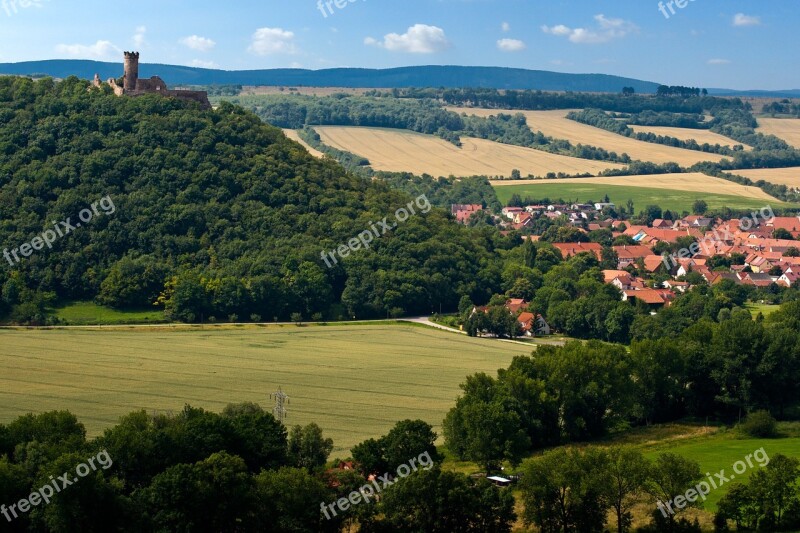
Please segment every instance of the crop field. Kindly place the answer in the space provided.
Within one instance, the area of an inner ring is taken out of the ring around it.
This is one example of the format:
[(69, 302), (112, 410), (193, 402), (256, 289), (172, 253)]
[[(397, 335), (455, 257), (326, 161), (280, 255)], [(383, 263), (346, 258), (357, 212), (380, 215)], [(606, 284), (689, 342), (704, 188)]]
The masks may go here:
[[(376, 90), (369, 88), (331, 87), (286, 86), (258, 86), (244, 85), (240, 94), (245, 95), (289, 95), (318, 96), (322, 97), (337, 94), (362, 95), (366, 92)], [(382, 90), (391, 90), (391, 88), (386, 88)]]
[(695, 192), (752, 198), (756, 198), (771, 201), (778, 201), (757, 187), (741, 185), (737, 183), (699, 173), (680, 173), (678, 174), (643, 175), (545, 180), (539, 180), (491, 181), (495, 187), (501, 187), (513, 184), (536, 185), (553, 183), (566, 184), (572, 184), (576, 182), (585, 183), (643, 187), (669, 190), (678, 189), (688, 192)]
[(552, 180), (493, 181), (500, 203), (507, 202), (514, 193), (523, 197), (544, 198), (586, 201), (600, 201), (606, 193), (612, 202), (622, 206), (631, 198), (637, 211), (648, 205), (654, 204), (666, 209), (691, 212), (694, 201), (701, 198), (712, 208), (726, 207), (735, 208), (760, 208), (767, 204), (778, 206), (788, 205), (768, 195), (758, 188), (745, 186), (698, 173), (643, 176), (630, 176)]
[(756, 130), (761, 133), (774, 135), (779, 138), (784, 140), (790, 145), (796, 148), (800, 148), (800, 119), (757, 118), (760, 127)]
[(289, 395), (287, 426), (317, 422), (334, 442), (334, 455), (344, 456), (355, 443), (386, 433), (398, 420), (420, 418), (435, 426), (441, 436), (441, 422), (460, 392), (459, 385), (467, 375), (477, 372), (495, 373), (498, 368), (508, 366), (513, 356), (531, 354), (530, 346), (471, 338), (421, 327), (391, 325), (304, 327), (290, 326), (228, 328), (146, 328), (140, 329), (0, 330), (0, 423), (6, 423), (24, 413), (68, 409), (78, 416), (91, 435), (97, 435), (127, 413), (139, 409), (179, 412), (185, 404), (220, 412), (227, 404), (251, 401), (271, 409), (269, 395), (280, 387)]
[(627, 153), (632, 159), (659, 163), (675, 162), (686, 168), (702, 161), (720, 161), (722, 156), (635, 140), (598, 128), (576, 122), (565, 117), (571, 110), (537, 111), (510, 111), (491, 109), (448, 107), (452, 111), (479, 116), (495, 115), (500, 112), (512, 114), (521, 113), (525, 115), (529, 126), (534, 131), (540, 131), (545, 135), (568, 140), (574, 144), (584, 144), (606, 149), (620, 154)]
[(550, 172), (574, 174), (587, 173), (596, 174), (608, 168), (623, 168), (624, 165), (601, 161), (594, 161), (548, 153), (543, 151), (499, 143), (481, 139), (462, 137), (462, 147), (460, 148), (437, 137), (408, 131), (361, 127), (317, 126), (316, 130), (325, 144), (366, 157), (374, 170), (395, 171), (406, 171), (419, 174), (426, 173), (436, 176), (470, 176), (475, 175), (510, 176), (512, 169), (518, 169), (524, 175), (544, 176)]
[(301, 139), (297, 131), (292, 129), (282, 129), (287, 138), (296, 142), (300, 144), (307, 149), (310, 154), (321, 159), (325, 154), (307, 144), (304, 140)]
[(800, 167), (790, 167), (788, 168), (762, 169), (748, 170), (737, 170), (732, 173), (746, 177), (754, 181), (763, 180), (774, 184), (785, 185), (789, 187), (800, 188)]
[(741, 144), (747, 150), (752, 150), (752, 147), (720, 134), (712, 132), (708, 130), (687, 128), (645, 126), (634, 125), (628, 126), (636, 132), (651, 133), (658, 135), (673, 137), (685, 141), (694, 140), (701, 145), (707, 143), (711, 145), (732, 146)]

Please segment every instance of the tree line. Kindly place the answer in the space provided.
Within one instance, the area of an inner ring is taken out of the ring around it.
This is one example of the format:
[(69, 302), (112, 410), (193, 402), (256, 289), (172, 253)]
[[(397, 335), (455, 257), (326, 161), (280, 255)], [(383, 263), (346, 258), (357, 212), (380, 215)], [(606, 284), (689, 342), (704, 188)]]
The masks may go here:
[[(448, 449), (461, 459), (473, 461), (492, 471), (502, 460), (516, 464), (531, 452), (553, 446), (602, 438), (623, 427), (676, 421), (687, 417), (734, 421), (753, 411), (768, 410), (783, 418), (795, 407), (800, 396), (800, 301), (791, 301), (765, 320), (756, 320), (743, 308), (728, 309), (723, 299), (711, 300), (696, 298), (652, 316), (641, 314), (631, 324), (633, 340), (628, 351), (623, 345), (572, 341), (562, 347), (539, 346), (533, 357), (516, 357), (508, 368), (498, 370), (497, 378), (482, 373), (471, 376), (461, 385), (463, 393), (445, 419), (444, 430)], [(716, 312), (718, 322), (705, 317)]]
[[(0, 502), (11, 521), (0, 515), (3, 531), (22, 532), (122, 531), (141, 532), (174, 531), (215, 532), (253, 531), (294, 532), (337, 532), (358, 523), (361, 531), (508, 532), (516, 517), (513, 496), (490, 485), (486, 480), (473, 480), (465, 475), (442, 470), (431, 426), (421, 421), (403, 420), (379, 440), (371, 439), (353, 448), (356, 469), (338, 469), (339, 460), (328, 461), (334, 444), (315, 423), (288, 429), (254, 403), (230, 404), (219, 414), (188, 406), (175, 415), (132, 412), (95, 439), (87, 440), (85, 428), (71, 413), (64, 411), (22, 416), (7, 425), (0, 425)], [(26, 513), (6, 507), (23, 499), (101, 450), (107, 453), (112, 464), (70, 484)], [(322, 505), (348, 498), (368, 484), (368, 474), (388, 475), (386, 485), (381, 484), (380, 499), (323, 514)], [(401, 480), (395, 472), (398, 465), (423, 454), (432, 461)]]

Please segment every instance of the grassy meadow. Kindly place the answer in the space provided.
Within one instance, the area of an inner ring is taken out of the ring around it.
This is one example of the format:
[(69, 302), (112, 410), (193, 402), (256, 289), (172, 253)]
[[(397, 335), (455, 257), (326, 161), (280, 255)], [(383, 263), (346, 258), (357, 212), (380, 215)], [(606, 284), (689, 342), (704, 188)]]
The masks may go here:
[[(686, 190), (676, 183), (673, 189), (647, 186), (649, 179), (659, 176), (642, 177), (642, 186), (630, 185), (608, 185), (598, 182), (599, 178), (573, 179), (552, 183), (556, 180), (543, 180), (539, 183), (513, 185), (501, 182), (494, 185), (499, 201), (505, 205), (514, 193), (523, 198), (528, 197), (539, 199), (543, 198), (585, 201), (601, 201), (606, 194), (614, 204), (625, 206), (628, 199), (633, 200), (635, 209), (640, 211), (647, 205), (657, 205), (664, 209), (680, 212), (685, 211), (692, 212), (693, 203), (699, 199), (706, 201), (710, 209), (725, 207), (736, 209), (756, 209), (769, 205), (782, 207), (791, 205), (774, 199), (770, 200), (760, 196), (764, 193), (757, 189), (762, 194), (752, 197), (730, 194), (725, 194), (726, 188), (720, 187), (718, 192), (709, 192)], [(733, 186), (744, 187), (731, 182)]]
[(494, 374), (498, 368), (507, 366), (514, 356), (530, 354), (532, 347), (463, 336), (422, 327), (389, 325), (306, 327), (288, 326), (259, 327), (179, 328), (16, 330), (0, 330), (0, 363), (5, 371), (0, 376), (0, 422), (6, 423), (22, 414), (67, 408), (78, 416), (92, 436), (115, 424), (121, 416), (138, 409), (178, 412), (186, 403), (219, 412), (228, 404), (249, 401), (271, 409), (269, 395), (280, 387), (290, 396), (286, 425), (318, 423), (335, 444), (334, 455), (347, 456), (350, 447), (367, 438), (381, 436), (399, 420), (420, 418), (430, 423), (441, 433), (440, 424), (459, 394), (459, 385), (469, 373), (482, 372)]
[(53, 315), (59, 320), (59, 324), (68, 325), (115, 325), (138, 324), (153, 324), (167, 322), (162, 309), (155, 308), (137, 311), (122, 311), (98, 305), (92, 302), (71, 302), (63, 304), (53, 309)]

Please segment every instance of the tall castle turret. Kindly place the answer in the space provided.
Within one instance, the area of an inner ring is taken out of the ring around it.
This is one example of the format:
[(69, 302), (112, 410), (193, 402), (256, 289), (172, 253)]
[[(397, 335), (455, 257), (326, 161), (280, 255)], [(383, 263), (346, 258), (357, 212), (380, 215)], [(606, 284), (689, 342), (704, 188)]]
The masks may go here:
[[(151, 94), (158, 94), (165, 97), (172, 97), (187, 101), (197, 102), (204, 110), (212, 108), (205, 91), (183, 90), (169, 90), (167, 84), (158, 76), (152, 76), (147, 79), (139, 79), (139, 52), (125, 52), (124, 54), (124, 73), (122, 86), (118, 85), (114, 78), (109, 79), (107, 83), (113, 90), (115, 95), (134, 97)], [(96, 75), (92, 86), (101, 87), (100, 77)]]
[(124, 75), (123, 88), (125, 92), (132, 92), (136, 90), (138, 78), (139, 78), (139, 52), (126, 52), (124, 54)]

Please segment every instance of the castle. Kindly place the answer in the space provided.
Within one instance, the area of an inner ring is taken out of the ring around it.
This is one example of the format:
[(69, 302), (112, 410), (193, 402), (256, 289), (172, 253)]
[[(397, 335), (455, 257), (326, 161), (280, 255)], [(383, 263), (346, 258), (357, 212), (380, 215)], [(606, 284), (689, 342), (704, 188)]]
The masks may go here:
[[(120, 87), (116, 80), (112, 78), (108, 80), (107, 84), (112, 87), (115, 94), (119, 96), (130, 96), (134, 97), (149, 94), (157, 94), (197, 102), (205, 109), (211, 108), (206, 91), (178, 90), (169, 90), (165, 82), (158, 76), (153, 76), (149, 79), (139, 79), (139, 52), (126, 52), (124, 54), (124, 64), (123, 85)], [(94, 87), (99, 87), (103, 84), (96, 73), (93, 83)]]

